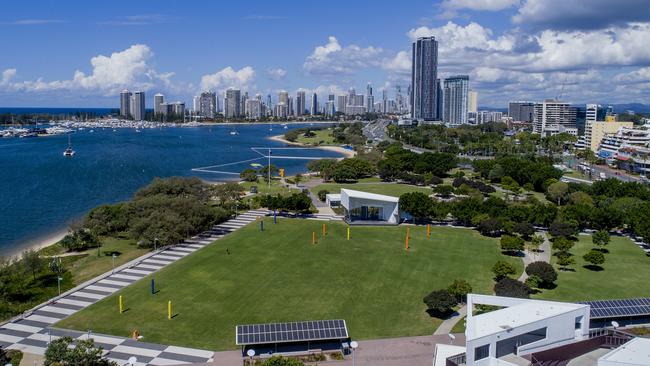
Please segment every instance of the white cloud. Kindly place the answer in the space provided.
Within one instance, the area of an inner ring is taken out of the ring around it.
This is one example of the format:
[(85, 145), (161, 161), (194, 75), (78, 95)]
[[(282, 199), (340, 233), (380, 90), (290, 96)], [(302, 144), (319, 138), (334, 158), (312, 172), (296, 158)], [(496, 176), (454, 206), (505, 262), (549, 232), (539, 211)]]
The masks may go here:
[(410, 74), (411, 70), (411, 64), (412, 62), (411, 57), (411, 53), (406, 51), (400, 51), (392, 58), (386, 59), (382, 66), (385, 69), (392, 72), (402, 74)]
[(236, 70), (229, 66), (215, 73), (202, 76), (201, 81), (201, 90), (223, 90), (230, 87), (246, 90), (251, 86), (255, 78), (255, 70), (250, 66), (246, 66), (239, 70)]
[(267, 74), (271, 79), (276, 80), (281, 80), (285, 78), (287, 74), (287, 70), (280, 68), (272, 68), (268, 70), (267, 69)]
[(56, 19), (20, 19), (22, 20), (17, 20), (10, 22), (6, 22), (0, 23), (0, 24), (11, 25), (37, 25), (54, 24), (65, 23), (65, 21), (64, 20)]
[(500, 51), (510, 50), (513, 46), (513, 39), (507, 36), (503, 36), (493, 39), (491, 30), (482, 26), (478, 23), (472, 22), (465, 26), (458, 25), (450, 20), (446, 25), (435, 28), (429, 28), (424, 26), (410, 30), (407, 34), (412, 41), (420, 37), (435, 36), (439, 43), (439, 51), (470, 49), (485, 50), (502, 50)]
[(110, 95), (116, 94), (125, 87), (144, 90), (148, 90), (157, 85), (170, 84), (170, 79), (173, 73), (158, 73), (147, 63), (153, 54), (150, 48), (143, 44), (136, 44), (122, 51), (112, 53), (110, 56), (99, 55), (91, 58), (92, 73), (87, 74), (79, 70), (75, 71), (72, 79), (65, 80), (45, 81), (41, 78), (35, 80), (17, 81), (12, 81), (16, 72), (15, 68), (3, 71), (3, 86), (13, 91), (36, 92), (46, 92), (60, 90), (83, 90), (89, 92)]
[(303, 65), (303, 69), (310, 74), (333, 75), (350, 74), (357, 69), (379, 65), (379, 57), (384, 51), (380, 48), (376, 48), (371, 46), (363, 48), (353, 44), (343, 47), (334, 36), (329, 36), (327, 44), (315, 48), (311, 55), (307, 57)]
[(650, 82), (650, 67), (643, 67), (636, 70), (626, 73), (619, 74), (615, 77), (615, 81), (628, 84), (631, 83), (641, 83)]
[(442, 11), (439, 17), (446, 18), (451, 18), (457, 16), (457, 11), (465, 9), (479, 11), (498, 11), (519, 5), (520, 1), (518, 0), (445, 0), (440, 4)]

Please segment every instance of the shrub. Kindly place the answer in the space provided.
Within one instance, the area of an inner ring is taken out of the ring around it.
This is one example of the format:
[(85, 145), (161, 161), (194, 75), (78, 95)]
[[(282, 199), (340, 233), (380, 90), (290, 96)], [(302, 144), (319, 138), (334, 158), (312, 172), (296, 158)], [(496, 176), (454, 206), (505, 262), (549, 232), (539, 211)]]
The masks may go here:
[(565, 252), (569, 251), (573, 246), (574, 242), (564, 237), (558, 237), (553, 240), (552, 245), (553, 250)]
[(542, 282), (543, 282), (539, 277), (535, 275), (532, 275), (525, 279), (525, 284), (532, 289), (533, 288), (539, 288), (542, 286)]
[(501, 250), (508, 252), (512, 252), (519, 251), (524, 249), (524, 240), (519, 237), (508, 235), (503, 235), (500, 240)]
[(472, 291), (472, 287), (467, 281), (463, 280), (454, 280), (454, 282), (450, 285), (448, 289), (449, 293), (453, 295), (458, 302), (465, 302), (467, 294)]
[(497, 296), (513, 297), (520, 298), (529, 298), (531, 291), (530, 287), (523, 283), (517, 280), (508, 277), (504, 277), (497, 282), (494, 287), (494, 291)]
[(453, 307), (458, 303), (456, 299), (449, 291), (445, 289), (437, 290), (432, 292), (423, 298), (423, 302), (427, 305), (427, 312), (432, 316), (437, 316), (439, 317), (447, 315), (453, 311)]
[(610, 241), (610, 236), (607, 230), (600, 230), (593, 234), (592, 239), (593, 244), (597, 245), (598, 246), (606, 246)]
[(477, 229), (482, 235), (489, 236), (495, 236), (499, 235), (503, 228), (503, 224), (502, 224), (501, 220), (494, 218), (487, 218), (489, 219), (481, 220), (478, 225)]
[(324, 189), (318, 191), (317, 195), (320, 201), (326, 202), (326, 195), (330, 193), (328, 190)]
[(557, 279), (557, 273), (551, 264), (544, 262), (538, 261), (529, 264), (525, 270), (528, 275), (537, 277), (541, 282), (538, 284), (543, 287), (548, 287), (554, 283)]
[(590, 263), (595, 266), (599, 266), (605, 262), (605, 257), (602, 252), (598, 251), (599, 250), (592, 249), (582, 257), (585, 261)]
[(253, 182), (257, 182), (258, 178), (257, 171), (252, 169), (246, 169), (240, 173), (240, 178), (244, 180), (244, 181)]
[(498, 280), (508, 276), (516, 274), (516, 270), (514, 266), (513, 267), (510, 263), (503, 261), (497, 261), (494, 266), (493, 265), (492, 271), (497, 279)]
[(557, 237), (570, 237), (576, 235), (578, 231), (576, 226), (570, 223), (565, 222), (555, 221), (549, 227), (549, 232), (552, 236)]

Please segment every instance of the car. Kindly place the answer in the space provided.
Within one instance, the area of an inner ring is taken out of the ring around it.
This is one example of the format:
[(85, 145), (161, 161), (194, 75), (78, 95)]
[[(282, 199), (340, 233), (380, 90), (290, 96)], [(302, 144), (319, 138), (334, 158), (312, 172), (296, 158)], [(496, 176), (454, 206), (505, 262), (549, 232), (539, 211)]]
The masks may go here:
[(606, 179), (607, 177), (605, 173), (604, 172), (600, 172), (599, 175), (600, 179)]

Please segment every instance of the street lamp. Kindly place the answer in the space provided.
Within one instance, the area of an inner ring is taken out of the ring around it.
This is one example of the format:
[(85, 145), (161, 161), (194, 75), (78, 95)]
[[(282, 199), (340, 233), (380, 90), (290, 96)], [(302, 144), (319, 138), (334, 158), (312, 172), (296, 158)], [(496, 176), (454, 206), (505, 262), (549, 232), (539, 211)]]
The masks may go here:
[(114, 252), (112, 255), (112, 274), (114, 274), (115, 265), (115, 261), (116, 255)]
[(355, 366), (355, 351), (359, 346), (358, 342), (356, 341), (351, 341), (350, 344), (350, 348), (351, 346), (352, 350), (353, 366)]
[(448, 333), (448, 336), (450, 339), (452, 346), (453, 344), (453, 343), (456, 337), (454, 337), (456, 336), (450, 333), (449, 335)]
[(156, 238), (158, 237), (154, 238), (154, 251), (157, 251), (157, 246), (158, 238)]
[(130, 356), (127, 362), (128, 365), (133, 366), (134, 366), (137, 361), (137, 358), (135, 356), (131, 356), (131, 358)]
[(248, 357), (249, 355), (250, 361), (249, 366), (253, 366), (253, 357), (254, 357), (256, 353), (254, 349), (249, 349), (247, 352)]
[(57, 276), (58, 290), (58, 294), (60, 297), (61, 293), (61, 282), (63, 279), (63, 278), (59, 276), (58, 278)]

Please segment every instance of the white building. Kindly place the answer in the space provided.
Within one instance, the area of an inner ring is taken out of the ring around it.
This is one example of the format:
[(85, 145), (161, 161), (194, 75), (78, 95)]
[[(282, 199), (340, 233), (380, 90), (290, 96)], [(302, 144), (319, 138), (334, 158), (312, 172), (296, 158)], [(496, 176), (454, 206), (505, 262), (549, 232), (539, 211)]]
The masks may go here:
[(340, 198), (341, 205), (344, 209), (345, 218), (348, 223), (353, 223), (359, 221), (382, 221), (391, 224), (398, 224), (400, 220), (399, 215), (399, 198), (397, 197), (382, 195), (347, 189), (341, 189)]
[(544, 136), (548, 136), (553, 134), (560, 130), (560, 126), (571, 130), (576, 128), (577, 110), (568, 103), (550, 99), (540, 103), (536, 103), (534, 107), (533, 122), (533, 131)]
[(469, 90), (468, 95), (468, 112), (474, 112), (474, 113), (478, 112), (478, 92), (474, 90)]
[(154, 115), (158, 115), (166, 113), (166, 112), (167, 111), (163, 110), (164, 99), (164, 95), (160, 93), (158, 93), (154, 95)]
[[(436, 344), (435, 355), (442, 351), (446, 354), (455, 353), (447, 357), (464, 357), (466, 366), (485, 365), (510, 365), (503, 358), (512, 357), (516, 358), (534, 353), (552, 349), (584, 340), (589, 339), (590, 305), (483, 295), (469, 294), (467, 298), (466, 338), (465, 351), (455, 348), (455, 352), (450, 352), (448, 345)], [(478, 304), (496, 306), (500, 309), (474, 316), (474, 306)], [(444, 366), (447, 358), (444, 363), (435, 363), (434, 366)]]
[(137, 91), (133, 93), (133, 120), (140, 121), (144, 120), (146, 111), (145, 104), (145, 95), (144, 91)]
[(457, 125), (467, 123), (468, 114), (468, 96), (469, 76), (465, 75), (459, 75), (450, 77), (444, 80), (443, 113), (443, 122), (450, 125)]
[(131, 105), (132, 93), (126, 89), (120, 93), (120, 116), (127, 118), (132, 115), (131, 114)]
[(646, 338), (635, 338), (620, 347), (613, 350), (598, 359), (598, 366), (645, 366), (650, 365), (650, 339)]
[(256, 98), (257, 99), (247, 99), (245, 103), (245, 109), (246, 117), (249, 119), (259, 119), (262, 115), (261, 104), (261, 100)]

